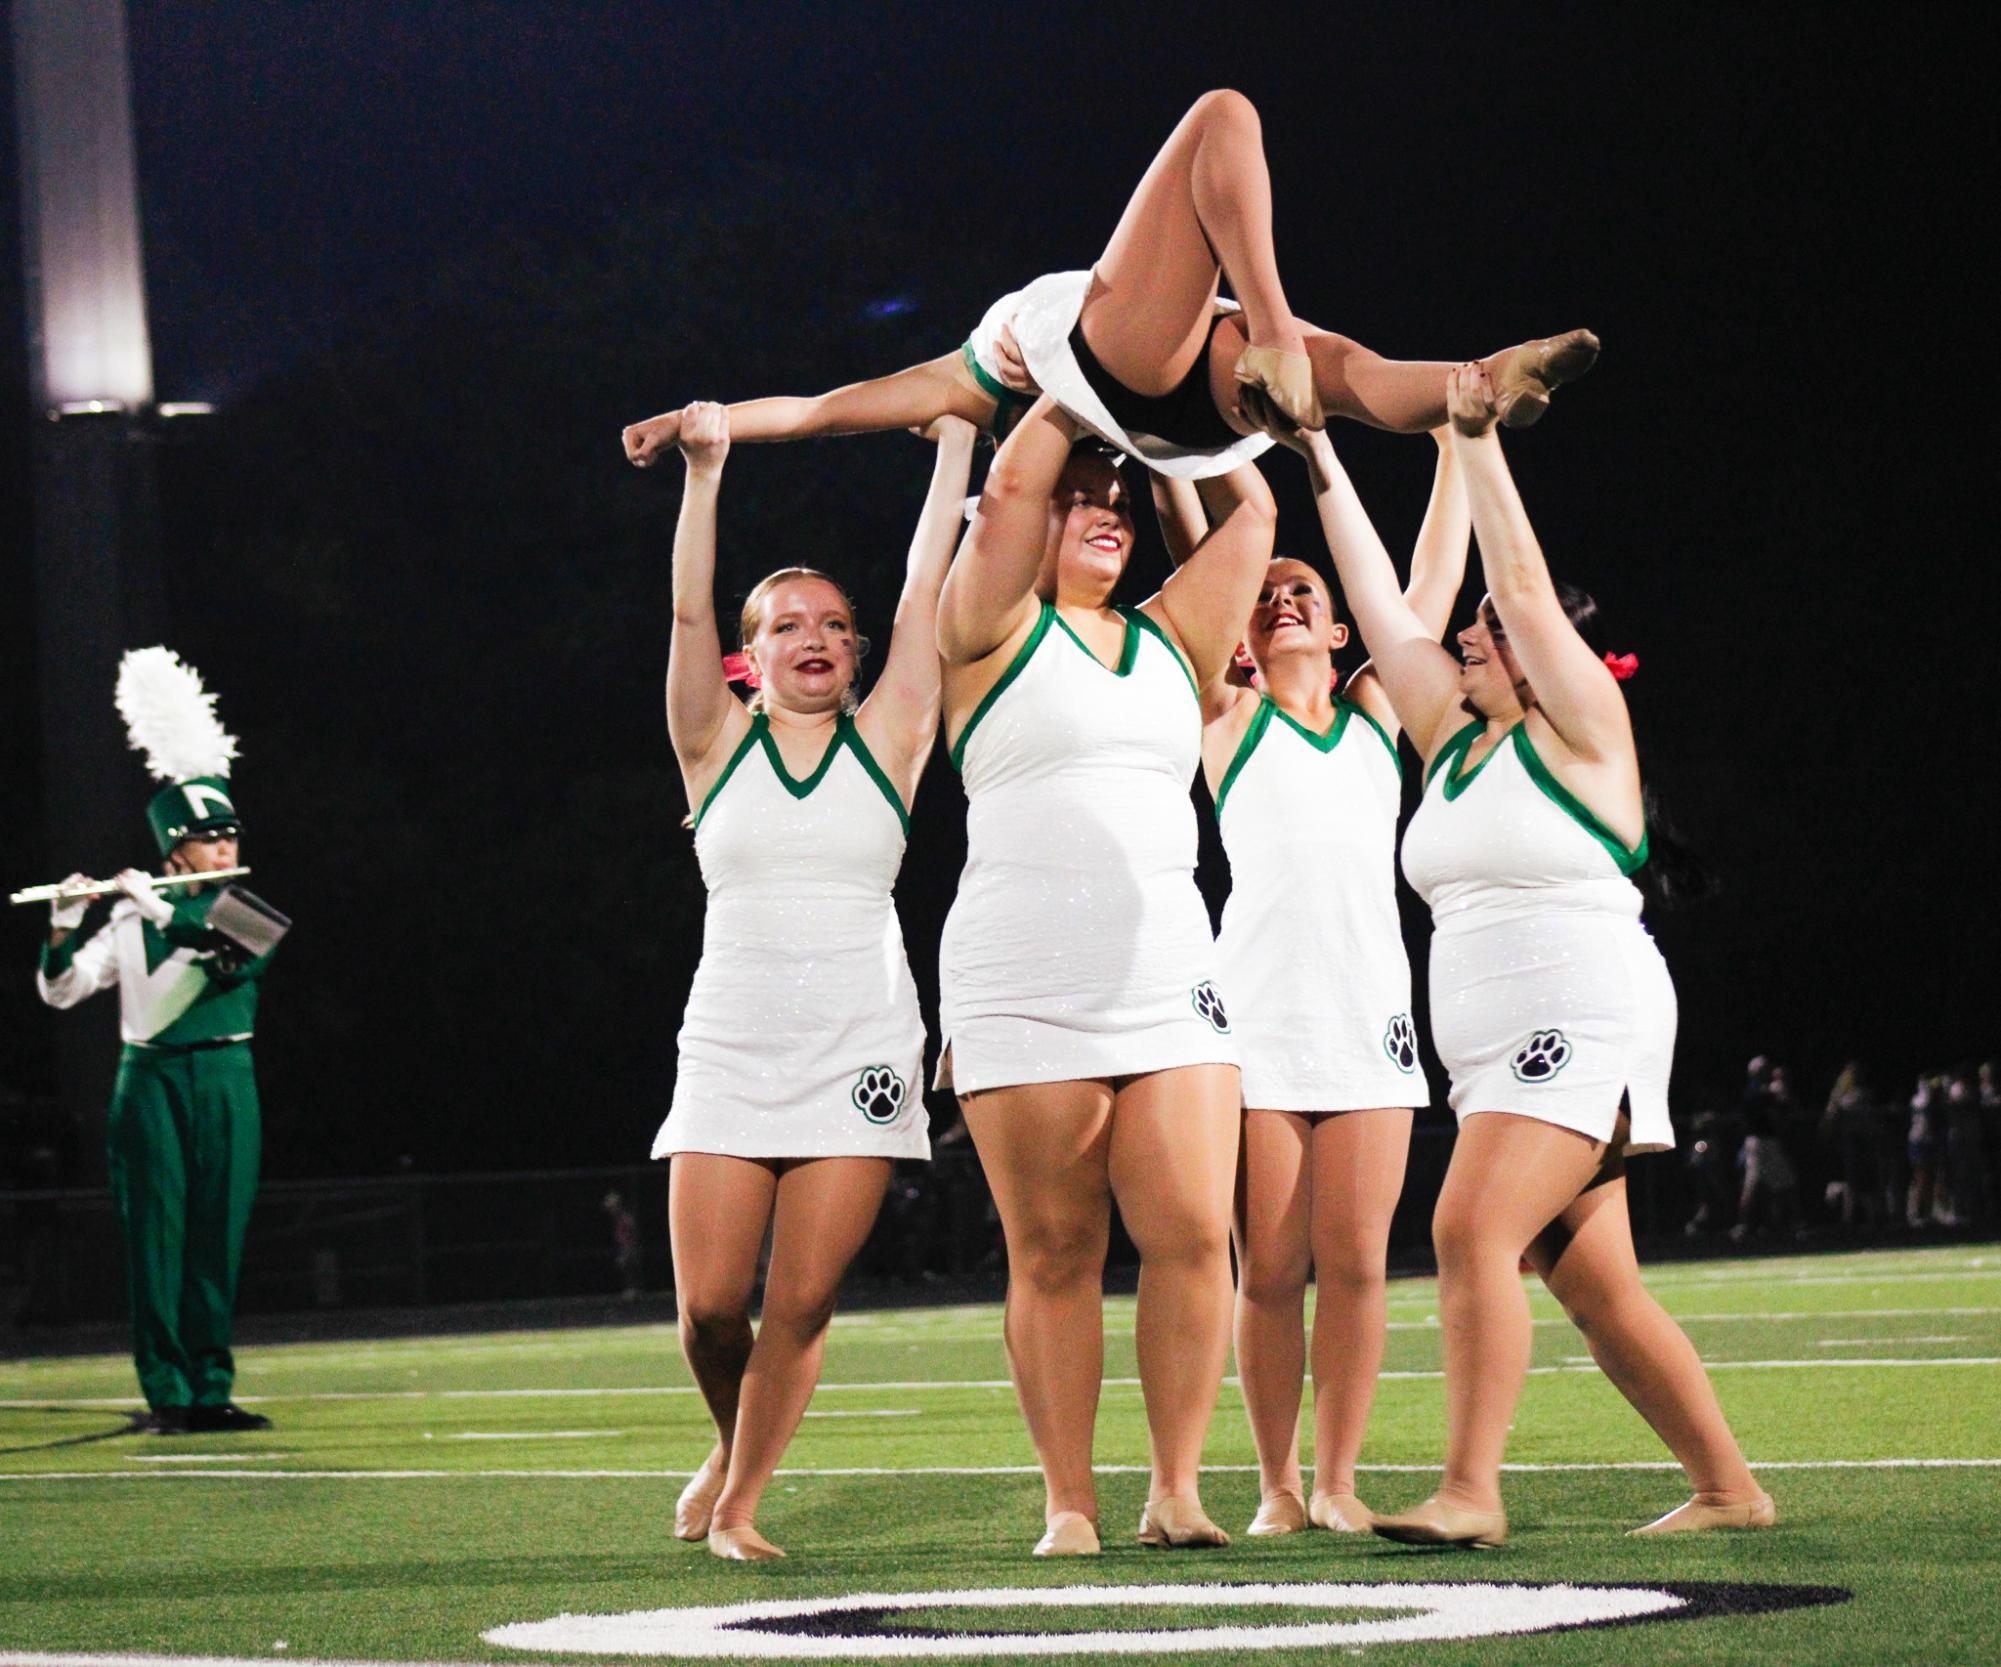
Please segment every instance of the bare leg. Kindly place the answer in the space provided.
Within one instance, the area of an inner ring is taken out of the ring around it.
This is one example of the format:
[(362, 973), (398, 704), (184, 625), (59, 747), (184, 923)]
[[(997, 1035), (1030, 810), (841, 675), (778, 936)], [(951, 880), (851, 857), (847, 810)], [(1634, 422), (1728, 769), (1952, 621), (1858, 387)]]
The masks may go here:
[[(1354, 1496), (1356, 1467), (1375, 1390), (1386, 1334), (1386, 1258), (1391, 1221), (1403, 1184), (1413, 1113), (1408, 1107), (1352, 1111), (1316, 1119), (1312, 1131), (1312, 1249), (1317, 1291), (1312, 1347), (1315, 1394), (1315, 1498)], [(1357, 1527), (1368, 1520), (1357, 1512)]]
[(1227, 1361), (1232, 1303), (1229, 1261), (1229, 1230), (1241, 1117), (1239, 1076), (1235, 1066), (1199, 1065), (1155, 1072), (1131, 1080), (1119, 1090), (1111, 1125), (1110, 1178), (1121, 1214), (1141, 1258), (1135, 1343), (1153, 1450), (1149, 1502), (1198, 1500), (1201, 1450)]
[(712, 1154), (683, 1153), (671, 1159), (669, 1213), (679, 1332), (684, 1354), (717, 1429), (719, 1440), (677, 1506), (676, 1533), (697, 1540), (707, 1533), (713, 1501), (728, 1467), (735, 1433), (742, 1379), (754, 1343), (749, 1314), (759, 1255), (778, 1183), (774, 1164)]
[(1290, 1493), (1305, 1501), (1297, 1443), (1305, 1365), (1304, 1292), (1311, 1261), (1312, 1204), (1309, 1156), (1312, 1120), (1280, 1111), (1252, 1110), (1245, 1113), (1235, 1234), (1239, 1267), (1235, 1311), (1236, 1356), (1246, 1410), (1259, 1462), (1261, 1498), (1266, 1501)]
[(1520, 1257), (1537, 1234), (1577, 1197), (1596, 1172), (1604, 1147), (1579, 1133), (1515, 1114), (1484, 1112), (1468, 1116), (1462, 1124), (1434, 1216), (1434, 1242), (1440, 1269), (1439, 1299), (1448, 1417), (1448, 1445), (1438, 1500), (1485, 1513), (1500, 1510), (1499, 1475), (1507, 1434), (1527, 1370), (1532, 1336), (1528, 1305), (1519, 1274)]
[(1595, 1361), (1683, 1465), (1697, 1498), (1712, 1504), (1747, 1504), (1764, 1497), (1735, 1440), (1693, 1344), (1642, 1284), (1631, 1237), (1624, 1176), (1589, 1189), (1565, 1208), (1528, 1248), (1529, 1260), (1586, 1340)]
[[(1316, 392), (1327, 417), (1342, 417), (1395, 433), (1425, 433), (1445, 422), (1445, 379), (1453, 364), (1442, 361), (1403, 361), (1387, 359), (1351, 339), (1308, 324), (1303, 326)], [(1521, 388), (1520, 398), (1534, 400), (1531, 372), (1540, 368), (1549, 388), (1582, 375), (1597, 355), (1595, 336), (1585, 345), (1571, 339), (1589, 332), (1572, 332), (1568, 335), (1500, 350), (1480, 361), (1499, 389), (1505, 382)], [(1211, 342), (1209, 373), (1212, 396), (1227, 421), (1242, 434), (1255, 431), (1241, 411), (1236, 366), (1249, 340), (1240, 321), (1226, 316), (1217, 326)]]
[(1301, 332), (1283, 293), (1273, 248), (1271, 193), (1258, 113), (1238, 92), (1214, 91), (1197, 100), (1150, 164), (1098, 262), (1081, 318), (1086, 343), (1111, 375), (1138, 394), (1161, 395), (1178, 385), (1195, 361), (1208, 332), (1221, 271), (1243, 305), (1252, 343), (1298, 352)]
[(749, 1528), (761, 1497), (813, 1394), (841, 1279), (873, 1227), (892, 1170), (888, 1158), (832, 1157), (786, 1163), (777, 1181), (773, 1249), (756, 1341), (742, 1375), (740, 1400), (726, 1483), (714, 1506), (711, 1532)]
[[(926, 427), (942, 415), (956, 415), (986, 430), (993, 422), (996, 407), (954, 352), (879, 378), (848, 385), (814, 397), (780, 396), (735, 403), (728, 407), (731, 438), (737, 442), (773, 441)], [(681, 412), (676, 409), (628, 426), (622, 436), (627, 459), (639, 467), (648, 467), (677, 444)]]
[(1104, 1081), (1072, 1081), (1005, 1088), (963, 1096), (961, 1104), (1001, 1217), (1010, 1265), (1004, 1333), (1017, 1392), (1046, 1480), (1046, 1518), (1073, 1511), (1096, 1523), (1097, 1505), (1091, 1462), (1092, 1439), (1103, 1374), (1103, 1270), (1109, 1235), (1112, 1090)]

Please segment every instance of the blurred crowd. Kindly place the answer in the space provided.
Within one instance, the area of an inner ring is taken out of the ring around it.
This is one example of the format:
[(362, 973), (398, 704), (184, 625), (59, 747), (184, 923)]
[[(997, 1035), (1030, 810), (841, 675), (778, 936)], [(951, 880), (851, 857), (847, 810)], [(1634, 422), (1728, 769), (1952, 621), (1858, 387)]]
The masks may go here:
[(1911, 1089), (1877, 1083), (1866, 1065), (1851, 1061), (1839, 1071), (1824, 1099), (1801, 1093), (1787, 1068), (1761, 1055), (1751, 1060), (1736, 1103), (1696, 1114), (1683, 1144), (1698, 1204), (1685, 1229), (1688, 1234), (1725, 1233), (1738, 1243), (1764, 1236), (1799, 1236), (1820, 1228), (1979, 1228), (1996, 1226), (2001, 1204), (2001, 1093), (1994, 1060), (1921, 1073)]

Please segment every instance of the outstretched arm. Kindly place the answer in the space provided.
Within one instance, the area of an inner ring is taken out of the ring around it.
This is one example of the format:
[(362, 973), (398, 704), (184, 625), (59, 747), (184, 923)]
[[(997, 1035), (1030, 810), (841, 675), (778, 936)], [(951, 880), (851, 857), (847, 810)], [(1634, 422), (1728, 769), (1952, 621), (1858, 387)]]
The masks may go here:
[(938, 726), (941, 682), (937, 630), (939, 598), (963, 524), (963, 508), (977, 432), (971, 423), (949, 416), (942, 420), (937, 436), (937, 454), (930, 487), (909, 548), (905, 575), (884, 670), (859, 715), (873, 748), (879, 734), (900, 763), (906, 800), (912, 796)]
[[(1270, 506), (1268, 487), (1254, 465), (1245, 465), (1220, 482), (1194, 481), (1150, 473), (1157, 518), (1172, 562), (1178, 572), (1189, 562), (1210, 532), (1212, 502), (1225, 518), (1245, 497)], [(1248, 676), (1236, 667), (1235, 655), (1251, 610), (1247, 602), (1229, 657), (1211, 678), (1199, 686), (1203, 723), (1212, 724), (1235, 708), (1248, 685)], [(1255, 603), (1257, 593), (1254, 587), (1249, 603)], [(1251, 478), (1237, 479), (1247, 471)]]
[(1626, 703), (1610, 670), (1584, 641), (1567, 616), (1514, 483), (1496, 432), (1493, 388), (1479, 365), (1455, 367), (1448, 381), (1448, 406), (1459, 435), (1473, 525), (1479, 540), (1485, 580), (1510, 648), (1535, 695), (1535, 702), (1563, 742), (1583, 761), (1632, 763), (1633, 739)]
[[(1409, 580), (1403, 592), (1405, 601), (1434, 638), (1442, 637), (1463, 584), (1471, 530), (1470, 515), (1462, 472), (1457, 459), (1455, 432), (1449, 423), (1431, 432), (1439, 451), (1431, 493), (1412, 556)], [(1394, 739), (1399, 720), (1372, 662), (1359, 668), (1347, 685), (1346, 696), (1364, 707)]]
[(1431, 432), (1439, 450), (1430, 497), (1413, 552), (1405, 599), (1435, 638), (1442, 638), (1463, 585), (1471, 535), (1471, 516), (1462, 468), (1459, 464), (1456, 433), (1448, 424)]
[[(888, 375), (807, 397), (779, 396), (736, 403), (727, 407), (731, 438), (742, 442), (773, 441), (907, 429), (925, 429), (942, 416), (955, 416), (983, 429), (992, 423), (996, 406), (955, 352)], [(622, 436), (626, 456), (636, 467), (648, 467), (678, 443), (682, 411), (664, 413), (627, 427)]]
[(1442, 730), (1457, 708), (1458, 664), (1437, 640), (1437, 630), (1418, 615), (1402, 591), (1393, 564), (1323, 431), (1290, 431), (1285, 441), (1305, 456), (1323, 530), (1347, 602), (1396, 717), (1427, 760), (1446, 737)]
[(726, 735), (732, 715), (742, 718), (743, 710), (726, 682), (714, 605), (717, 509), (722, 473), (731, 440), (726, 410), (718, 404), (698, 401), (677, 414), (678, 443), (687, 463), (687, 475), (675, 535), (672, 561), (673, 613), (666, 691), (668, 731), (685, 779), (692, 784)]
[(959, 556), (946, 577), (939, 605), (938, 646), (947, 664), (964, 665), (979, 660), (1003, 644), (1030, 611), (1047, 536), (1050, 497), (1068, 459), (1079, 427), (1045, 394), (1036, 403), (997, 452)]

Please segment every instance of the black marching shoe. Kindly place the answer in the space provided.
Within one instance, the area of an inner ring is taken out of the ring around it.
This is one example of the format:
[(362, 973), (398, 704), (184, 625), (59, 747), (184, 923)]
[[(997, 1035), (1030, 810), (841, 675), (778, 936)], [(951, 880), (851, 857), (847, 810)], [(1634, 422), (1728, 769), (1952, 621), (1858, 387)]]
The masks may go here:
[(165, 1436), (183, 1435), (190, 1432), (190, 1409), (185, 1406), (168, 1406), (151, 1409), (145, 1414), (136, 1418), (133, 1427), (136, 1432)]
[(232, 1402), (219, 1406), (195, 1406), (187, 1409), (187, 1429), (194, 1433), (235, 1433), (268, 1430), (273, 1427), (270, 1418), (246, 1410)]

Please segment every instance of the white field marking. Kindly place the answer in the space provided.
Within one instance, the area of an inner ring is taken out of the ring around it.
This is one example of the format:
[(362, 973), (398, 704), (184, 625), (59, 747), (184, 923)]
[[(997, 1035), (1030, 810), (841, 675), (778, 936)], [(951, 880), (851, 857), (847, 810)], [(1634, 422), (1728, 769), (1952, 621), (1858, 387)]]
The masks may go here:
[(920, 1409), (845, 1409), (841, 1410), (808, 1410), (802, 1416), (808, 1418), (840, 1418), (920, 1416)]
[(1929, 1335), (1904, 1338), (1887, 1337), (1827, 1340), (1820, 1340), (1816, 1346), (1824, 1348), (1845, 1347), (1892, 1346), (1924, 1343), (1931, 1344), (1950, 1343), (1970, 1340), (1966, 1335)]
[[(237, 1397), (239, 1404), (297, 1402), (483, 1399), (550, 1399), (606, 1396), (693, 1396), (700, 1391), (692, 1385), (594, 1388), (519, 1388), (468, 1390), (326, 1391)], [(1709, 1370), (1789, 1369), (1934, 1368), (2001, 1365), (2001, 1356), (1817, 1359), (1705, 1360)], [(998, 1391), (1014, 1388), (1010, 1380), (905, 1380), (893, 1382), (821, 1383), (815, 1393), (895, 1391), (906, 1392)], [(0, 1399), (0, 1410), (56, 1410), (97, 1407), (133, 1410), (128, 1398)], [(1377, 1375), (1382, 1381), (1422, 1381), (1443, 1379), (1441, 1370), (1385, 1370)], [(1554, 1375), (1583, 1369), (1572, 1364), (1529, 1367), (1529, 1375)], [(1134, 1389), (1142, 1386), (1138, 1377), (1104, 1378), (1105, 1389)], [(1237, 1376), (1223, 1378), (1224, 1385), (1239, 1386)]]
[(140, 1454), (132, 1456), (140, 1462), (168, 1464), (180, 1463), (193, 1464), (241, 1463), (297, 1455), (294, 1450), (261, 1450), (249, 1453), (187, 1454)]
[(449, 1439), (473, 1441), (477, 1440), (500, 1441), (568, 1439), (596, 1437), (619, 1437), (628, 1434), (625, 1430), (588, 1429), (580, 1430), (513, 1432), (456, 1432)]
[[(1651, 1586), (1520, 1585), (1476, 1583), (1114, 1585), (860, 1594), (555, 1618), (501, 1625), (480, 1634), (487, 1643), (525, 1650), (706, 1660), (966, 1659), (975, 1657), (1086, 1658), (1333, 1648), (1402, 1643), (1524, 1635), (1627, 1623), (1690, 1609), (1689, 1599)], [(1037, 1630), (1001, 1625), (954, 1634), (908, 1635), (873, 1623), (882, 1612), (978, 1611), (1017, 1607), (1045, 1610), (1085, 1607), (1162, 1610), (1159, 1624), (1124, 1630)], [(1200, 1604), (1363, 1612), (1371, 1618), (1201, 1625)], [(787, 1624), (818, 1624), (805, 1635), (787, 1629)]]
[[(697, 1473), (686, 1469), (494, 1469), (316, 1470), (225, 1471), (209, 1472), (103, 1470), (82, 1472), (0, 1473), (0, 1482), (57, 1482), (131, 1479), (164, 1480), (553, 1480), (629, 1480), (678, 1482)], [(780, 1467), (775, 1476), (802, 1479), (1010, 1476), (1040, 1476), (1040, 1467), (1032, 1464), (984, 1466)], [(2001, 1469), (2001, 1457), (1798, 1460), (1749, 1460), (1756, 1470), (1819, 1471), (1918, 1469)], [(1674, 1460), (1504, 1462), (1502, 1471), (1521, 1474), (1629, 1472), (1679, 1472), (1683, 1467)], [(1358, 1471), (1385, 1474), (1437, 1474), (1438, 1464), (1362, 1463)], [(1147, 1475), (1151, 1467), (1141, 1464), (1097, 1464), (1092, 1470), (1099, 1475)], [(1213, 1464), (1202, 1466), (1208, 1474), (1256, 1474), (1255, 1464)]]
[[(1991, 1316), (2001, 1314), (2001, 1306), (1962, 1306), (1952, 1307), (1850, 1309), (1842, 1310), (1747, 1311), (1673, 1314), (1678, 1323), (1795, 1322), (1837, 1319), (1876, 1318)], [(1436, 1332), (1441, 1328), (1435, 1315), (1421, 1321), (1391, 1321), (1386, 1328), (1391, 1331)], [(1572, 1323), (1565, 1315), (1533, 1317), (1531, 1324), (1542, 1327), (1569, 1327)]]

